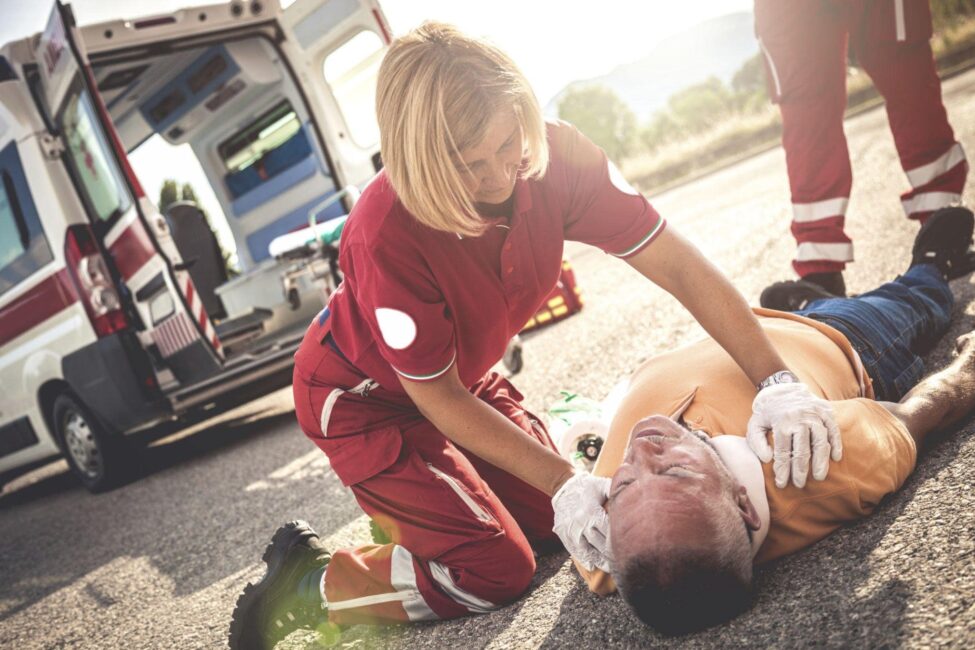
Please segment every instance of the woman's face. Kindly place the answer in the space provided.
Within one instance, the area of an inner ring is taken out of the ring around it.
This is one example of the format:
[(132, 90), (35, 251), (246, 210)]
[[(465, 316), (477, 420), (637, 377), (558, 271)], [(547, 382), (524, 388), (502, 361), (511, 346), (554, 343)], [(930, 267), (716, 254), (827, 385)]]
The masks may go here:
[(466, 188), (471, 194), (474, 202), (478, 204), (500, 204), (508, 200), (512, 195), (523, 154), (523, 140), (520, 124), (513, 109), (508, 108), (497, 112), (491, 120), (483, 140), (475, 146), (462, 149), (456, 162)]

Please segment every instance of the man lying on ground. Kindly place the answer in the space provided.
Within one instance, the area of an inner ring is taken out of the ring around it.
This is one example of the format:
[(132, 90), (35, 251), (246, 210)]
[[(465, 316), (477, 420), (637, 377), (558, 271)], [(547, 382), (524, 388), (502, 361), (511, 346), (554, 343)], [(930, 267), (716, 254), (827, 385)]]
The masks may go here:
[[(867, 516), (885, 496), (897, 490), (914, 469), (918, 447), (928, 433), (954, 424), (975, 407), (975, 331), (957, 339), (958, 358), (947, 368), (919, 382), (924, 367), (918, 353), (931, 348), (948, 328), (953, 300), (946, 280), (966, 272), (962, 260), (972, 238), (973, 216), (966, 208), (949, 208), (935, 213), (917, 236), (911, 268), (901, 277), (857, 298), (815, 299), (795, 314), (757, 309), (763, 328), (797, 379), (824, 399), (818, 408), (831, 408), (840, 432), (818, 431), (810, 448), (806, 436), (775, 441), (772, 451), (764, 424), (750, 410), (756, 389), (723, 350), (711, 339), (648, 360), (631, 378), (628, 392), (615, 416), (594, 473), (613, 477), (608, 503), (614, 573), (580, 571), (594, 592), (606, 594), (618, 587), (641, 621), (669, 634), (714, 625), (748, 607), (753, 564), (773, 560), (812, 544), (848, 522)], [(780, 383), (760, 392), (768, 400), (782, 399), (796, 384)], [(811, 457), (812, 480), (807, 482)]]

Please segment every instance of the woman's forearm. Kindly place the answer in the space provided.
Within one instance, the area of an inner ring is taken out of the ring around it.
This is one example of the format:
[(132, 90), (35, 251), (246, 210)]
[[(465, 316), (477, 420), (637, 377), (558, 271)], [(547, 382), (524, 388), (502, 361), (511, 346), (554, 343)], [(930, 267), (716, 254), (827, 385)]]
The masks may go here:
[(522, 480), (551, 497), (574, 472), (569, 462), (528, 435), (502, 414), (463, 388), (458, 381), (455, 386), (448, 387), (411, 383), (405, 387), (423, 415), (442, 433), (455, 444)]
[(655, 242), (628, 261), (631, 265), (682, 303), (701, 325), (732, 357), (753, 383), (757, 384), (775, 372), (787, 368), (771, 344), (744, 298), (720, 271), (692, 244), (686, 240), (672, 227), (668, 227)]
[(786, 369), (786, 365), (772, 345), (744, 298), (718, 269), (703, 259), (704, 267), (695, 273), (688, 273), (684, 284), (679, 284), (677, 299), (681, 301), (701, 325), (729, 354), (747, 375), (754, 385), (778, 371)]

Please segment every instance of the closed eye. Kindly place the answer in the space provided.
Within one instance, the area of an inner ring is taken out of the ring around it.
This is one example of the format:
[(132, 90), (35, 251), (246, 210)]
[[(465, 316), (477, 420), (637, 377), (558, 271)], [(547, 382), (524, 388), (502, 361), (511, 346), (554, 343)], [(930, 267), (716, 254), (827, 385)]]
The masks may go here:
[(622, 490), (624, 488), (633, 483), (635, 479), (627, 479), (621, 481), (617, 483), (610, 497), (611, 499), (616, 497)]

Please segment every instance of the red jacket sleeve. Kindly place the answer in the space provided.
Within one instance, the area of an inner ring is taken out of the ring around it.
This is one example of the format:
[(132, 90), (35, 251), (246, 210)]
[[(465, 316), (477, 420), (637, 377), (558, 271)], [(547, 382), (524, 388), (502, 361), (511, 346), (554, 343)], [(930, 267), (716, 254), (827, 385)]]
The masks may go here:
[(654, 240), (665, 228), (665, 222), (644, 197), (628, 183), (602, 150), (569, 124), (559, 123), (550, 127), (550, 142), (554, 180), (564, 184), (564, 194), (567, 200), (564, 210), (564, 238), (594, 245), (617, 257), (626, 258), (636, 254)]
[(445, 373), (455, 361), (454, 325), (443, 296), (433, 279), (420, 253), (407, 243), (400, 246), (381, 244), (371, 247), (356, 245), (350, 249), (354, 270), (356, 299), (381, 355), (400, 376), (416, 381), (431, 380)]

